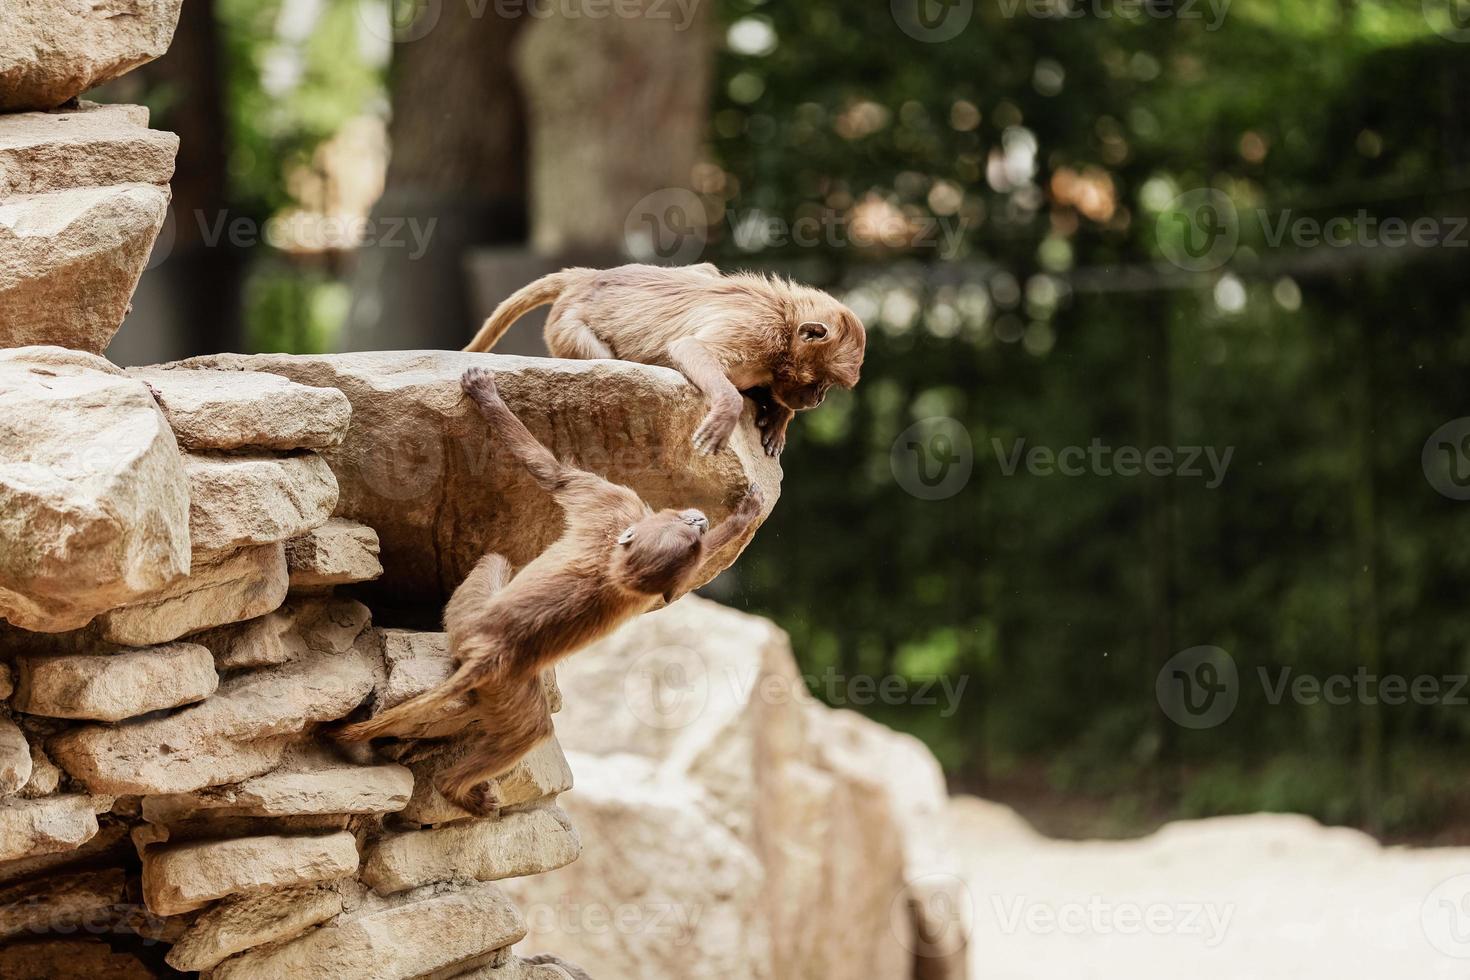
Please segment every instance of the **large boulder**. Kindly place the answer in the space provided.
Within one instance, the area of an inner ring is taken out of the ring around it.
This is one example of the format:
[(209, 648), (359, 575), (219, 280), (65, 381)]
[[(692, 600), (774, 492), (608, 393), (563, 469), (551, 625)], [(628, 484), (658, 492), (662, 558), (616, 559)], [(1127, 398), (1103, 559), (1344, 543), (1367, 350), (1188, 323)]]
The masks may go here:
[[(54, 348), (32, 347), (0, 351), (0, 616), (25, 630), (59, 632), (81, 627), (102, 612), (139, 599), (175, 582), (190, 571), (189, 486), (174, 437), (146, 386), (96, 356)], [(0, 334), (10, 320), (0, 309)]]
[(0, 21), (0, 112), (55, 108), (87, 90), (162, 55), (167, 50), (178, 22), (182, 0), (107, 0), (78, 3), (59, 3), (54, 0), (6, 0), (5, 15)]
[[(531, 431), (560, 457), (635, 489), (654, 507), (700, 507), (716, 523), (724, 519), (752, 481), (764, 490), (766, 513), (777, 503), (781, 473), (779, 463), (763, 455), (750, 408), (727, 450), (711, 457), (694, 453), (689, 438), (706, 410), (705, 398), (676, 371), (619, 361), (579, 361), (437, 351), (409, 351), (326, 355), (217, 355), (180, 362), (172, 368), (269, 372), (309, 386), (340, 388), (352, 403), (352, 419), (344, 443), (322, 451), (337, 477), (341, 495), (336, 515), (373, 527), (381, 539), (383, 576), (364, 591), (380, 600), (374, 608), (442, 603), (487, 550), (499, 551), (519, 566), (540, 553), (561, 530), (560, 509), (495, 442), (481, 416), (459, 386), (463, 372), (474, 365), (494, 370), (506, 401)], [(732, 563), (753, 535), (753, 531), (709, 559), (696, 581), (702, 585)]]
[[(785, 636), (767, 621), (690, 596), (648, 615), (558, 665), (566, 705), (555, 725), (577, 775), (577, 787), (560, 798), (587, 843), (584, 857), (572, 867), (510, 885), (520, 902), (539, 907), (598, 901), (612, 908), (643, 907), (642, 891), (654, 874), (640, 865), (643, 840), (686, 838), (677, 861), (696, 868), (715, 858), (700, 849), (736, 846), (752, 860), (739, 888), (751, 891), (758, 919), (733, 928), (701, 929), (696, 955), (653, 928), (596, 935), (558, 918), (531, 922), (533, 946), (589, 963), (641, 964), (632, 974), (651, 979), (705, 975), (703, 961), (742, 964), (736, 974), (804, 980), (910, 976), (934, 952), (922, 939), (912, 879), (944, 866), (914, 835), (938, 842), (944, 783), (937, 764), (921, 745), (847, 712), (834, 712), (810, 698)], [(659, 882), (672, 909), (698, 907), (709, 886), (693, 871)], [(596, 856), (605, 851), (617, 856), (599, 869)], [(765, 936), (757, 947), (745, 943), (748, 935)], [(963, 977), (931, 970), (926, 976)]]
[(170, 194), (168, 187), (138, 182), (9, 197), (0, 202), (0, 346), (51, 344), (99, 354), (105, 350), (127, 314), (134, 291), (167, 216)]
[(295, 384), (277, 375), (251, 372), (219, 372), (131, 368), (128, 373), (152, 386), (180, 444), (191, 450), (267, 449), (272, 450), (319, 449), (339, 444), (345, 436), (352, 408), (341, 391)]
[(74, 109), (0, 116), (0, 197), (128, 183), (167, 185), (173, 174), (179, 139), (175, 134), (148, 128), (149, 110), (139, 106), (84, 103)]

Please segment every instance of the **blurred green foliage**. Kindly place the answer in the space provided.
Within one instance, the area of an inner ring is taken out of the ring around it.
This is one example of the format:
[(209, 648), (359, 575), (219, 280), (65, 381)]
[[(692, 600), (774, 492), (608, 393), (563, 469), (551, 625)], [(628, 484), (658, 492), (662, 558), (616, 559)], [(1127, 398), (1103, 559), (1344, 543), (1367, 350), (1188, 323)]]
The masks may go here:
[[(1445, 762), (1470, 729), (1466, 705), (1271, 704), (1259, 673), (1451, 675), (1470, 670), (1470, 620), (1463, 616), (1470, 509), (1432, 489), (1419, 458), (1430, 432), (1467, 412), (1463, 377), (1470, 360), (1465, 245), (1423, 249), (1274, 247), (1266, 234), (1282, 214), (1323, 222), (1337, 215), (1435, 219), (1447, 235), (1469, 211), (1470, 137), (1461, 107), (1470, 88), (1470, 48), (1437, 35), (1415, 2), (1234, 0), (1219, 21), (1205, 3), (1184, 18), (1171, 5), (1071, 4), (1077, 18), (1026, 16), (1033, 5), (981, 0), (958, 38), (927, 44), (898, 31), (887, 4), (725, 2), (731, 49), (723, 55), (712, 129), (729, 211), (715, 232), (717, 261), (787, 269), (842, 290), (869, 320), (870, 348), (860, 388), (794, 424), (781, 505), (742, 560), (742, 601), (786, 625), (807, 668), (877, 675), (961, 674), (972, 679), (953, 717), (910, 703), (869, 709), (933, 744), (958, 786), (1003, 792), (1015, 772), (1043, 768), (1052, 790), (1110, 796), (1141, 816), (1284, 808), (1400, 834), (1420, 833), (1445, 819)], [(963, 232), (959, 249), (745, 248), (728, 230), (753, 208), (786, 219), (872, 197)], [(1202, 446), (1234, 450), (1223, 484), (1173, 477), (1004, 473), (1001, 459), (1021, 438), (1030, 446)], [(1172, 653), (1203, 643), (1227, 649), (1240, 669), (1240, 704), (1221, 727), (1188, 732), (1165, 719), (1154, 696), (1156, 674)], [(939, 414), (959, 419), (973, 444), (974, 470), (962, 492), (935, 502), (907, 494), (890, 468), (893, 442), (910, 423)], [(1240, 213), (1240, 248), (1228, 265), (1193, 277), (1166, 262), (1170, 199), (1202, 187), (1220, 190)], [(1067, 204), (1058, 176), (1085, 175), (1092, 196)]]

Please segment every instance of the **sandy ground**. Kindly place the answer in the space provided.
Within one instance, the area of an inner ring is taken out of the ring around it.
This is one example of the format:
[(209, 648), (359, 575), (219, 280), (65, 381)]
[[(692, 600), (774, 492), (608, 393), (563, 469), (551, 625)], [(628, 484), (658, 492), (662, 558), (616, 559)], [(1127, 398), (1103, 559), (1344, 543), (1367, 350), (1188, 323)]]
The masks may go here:
[(1306, 817), (1266, 814), (1174, 823), (1145, 839), (1123, 842), (1055, 841), (1038, 836), (1008, 808), (970, 798), (957, 798), (948, 814), (970, 901), (952, 914), (972, 920), (973, 980), (1361, 980), (1470, 979), (1470, 848), (1420, 849), (1384, 848), (1358, 831), (1323, 827)]

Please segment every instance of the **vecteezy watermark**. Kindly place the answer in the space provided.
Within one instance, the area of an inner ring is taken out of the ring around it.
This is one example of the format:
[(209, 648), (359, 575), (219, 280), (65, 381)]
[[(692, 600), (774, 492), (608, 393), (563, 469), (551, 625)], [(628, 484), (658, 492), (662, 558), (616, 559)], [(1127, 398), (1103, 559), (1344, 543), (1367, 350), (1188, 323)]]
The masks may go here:
[(904, 33), (921, 42), (938, 43), (950, 40), (958, 36), (968, 25), (973, 16), (975, 0), (890, 0), (890, 11), (896, 24)]
[(689, 264), (699, 257), (708, 243), (709, 229), (703, 202), (691, 189), (674, 187), (659, 189), (641, 198), (628, 213), (624, 226), (624, 243), (628, 254), (639, 261), (675, 264)]
[(673, 31), (685, 31), (693, 24), (701, 0), (357, 0), (358, 19), (369, 33), (380, 40), (395, 43), (410, 43), (426, 37), (440, 23), (446, 3), (463, 3), (469, 17), (474, 21), (490, 16), (512, 21), (521, 18), (574, 20), (637, 19), (672, 21)]
[(236, 248), (252, 248), (263, 242), (277, 249), (342, 250), (362, 248), (407, 248), (409, 260), (417, 260), (427, 252), (438, 218), (421, 221), (415, 217), (375, 217), (318, 215), (301, 212), (275, 216), (262, 223), (245, 216), (231, 217), (227, 210), (217, 210), (213, 214), (197, 209), (194, 214), (204, 246), (212, 248), (225, 241)]
[[(1266, 703), (1276, 707), (1288, 701), (1301, 706), (1404, 705), (1470, 707), (1470, 674), (1410, 675), (1372, 671), (1360, 664), (1355, 670), (1324, 675), (1301, 672), (1291, 665), (1257, 666), (1254, 675)], [(1209, 729), (1224, 723), (1236, 709), (1244, 687), (1234, 659), (1220, 647), (1198, 646), (1179, 652), (1166, 663), (1156, 677), (1156, 695), (1163, 712), (1178, 725), (1192, 729)]]
[(1445, 497), (1459, 501), (1470, 500), (1470, 417), (1461, 417), (1447, 422), (1434, 431), (1425, 442), (1421, 454), (1421, 465), (1426, 478), (1432, 488)]
[(692, 941), (704, 912), (703, 905), (665, 902), (625, 903), (577, 903), (564, 896), (552, 903), (534, 903), (522, 908), (529, 936), (565, 936), (644, 935), (659, 937), (660, 943), (680, 947)]
[[(1321, 248), (1394, 249), (1411, 248), (1470, 248), (1470, 218), (1459, 216), (1381, 217), (1361, 208), (1349, 215), (1319, 217), (1286, 208), (1273, 212), (1263, 207), (1248, 211), (1264, 248), (1275, 250), (1288, 246), (1301, 250)], [(1229, 196), (1220, 190), (1210, 188), (1190, 190), (1174, 198), (1157, 216), (1156, 237), (1161, 254), (1172, 264), (1187, 272), (1209, 272), (1223, 267), (1235, 256), (1242, 240), (1242, 217)]]
[(991, 909), (1000, 931), (1008, 936), (1025, 931), (1035, 935), (1148, 936), (1177, 936), (1198, 939), (1208, 948), (1214, 948), (1225, 940), (1235, 909), (1235, 905), (1204, 902), (1156, 902), (1110, 901), (1094, 893), (1085, 900), (1062, 902), (1032, 900), (1026, 896), (990, 896)]
[(643, 651), (629, 662), (622, 679), (622, 704), (636, 720), (655, 730), (677, 730), (693, 724), (715, 705), (759, 704), (769, 706), (812, 703), (818, 695), (825, 703), (838, 707), (913, 706), (932, 708), (941, 719), (956, 715), (970, 680), (969, 675), (922, 675), (846, 673), (833, 667), (814, 672), (786, 675), (762, 670), (759, 666), (714, 665), (702, 652), (675, 644)]
[(1234, 661), (1227, 651), (1215, 646), (1202, 645), (1189, 648), (1176, 654), (1165, 663), (1156, 677), (1156, 698), (1165, 715), (1182, 727), (1192, 729), (1208, 729), (1220, 725), (1232, 715), (1238, 703), (1240, 691), (1238, 670)]
[(998, 0), (998, 7), (1002, 16), (1008, 19), (1020, 16), (1042, 19), (1075, 19), (1139, 21), (1144, 20), (1206, 20), (1204, 30), (1211, 32), (1219, 30), (1228, 14), (1232, 0)]
[(946, 959), (962, 954), (973, 931), (975, 916), (975, 902), (968, 884), (960, 877), (947, 873), (931, 873), (910, 880), (899, 890), (890, 906), (890, 930), (906, 951), (921, 959)]
[(1448, 40), (1460, 43), (1470, 43), (1470, 0), (1422, 0), (1422, 11), (1427, 22), (1436, 33)]
[(967, 428), (956, 419), (940, 416), (923, 419), (906, 428), (893, 442), (890, 452), (890, 467), (896, 482), (911, 495), (922, 500), (940, 500), (954, 496), (968, 483), (974, 464), (973, 445)]
[(1056, 449), (1044, 446), (1033, 446), (1027, 449), (1025, 439), (1016, 439), (1008, 451), (1000, 438), (992, 438), (992, 448), (1003, 476), (1013, 476), (1023, 464), (1027, 473), (1034, 476), (1060, 475), (1074, 477), (1087, 475), (1133, 477), (1142, 475), (1202, 479), (1207, 489), (1216, 489), (1224, 482), (1235, 448), (1227, 445), (1222, 452), (1214, 446), (1144, 447), (1129, 446), (1111, 447), (1095, 437), (1086, 447), (1073, 445)]
[(1470, 874), (1461, 874), (1442, 881), (1426, 897), (1421, 906), (1420, 915), (1421, 928), (1430, 945), (1443, 955), (1459, 959), (1470, 959)]

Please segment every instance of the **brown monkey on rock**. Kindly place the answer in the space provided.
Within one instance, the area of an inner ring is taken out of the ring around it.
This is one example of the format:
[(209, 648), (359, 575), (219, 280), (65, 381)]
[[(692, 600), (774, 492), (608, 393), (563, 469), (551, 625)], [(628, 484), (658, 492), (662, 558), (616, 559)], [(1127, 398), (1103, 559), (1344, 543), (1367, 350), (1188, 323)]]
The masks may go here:
[(628, 265), (606, 270), (571, 268), (544, 277), (524, 287), (500, 304), (465, 351), (489, 351), (516, 319), (538, 306), (553, 303), (544, 332), (552, 356), (571, 358), (614, 358), (677, 368), (707, 396), (711, 408), (693, 436), (699, 451), (713, 454), (724, 447), (740, 418), (743, 392), (756, 395), (763, 447), (770, 457), (781, 454), (794, 412), (819, 406), (832, 384), (851, 389), (858, 381), (867, 342), (863, 325), (853, 312), (824, 291), (749, 272), (724, 276), (711, 264), (686, 267)]
[(449, 645), (459, 665), (455, 673), (433, 690), (393, 707), (368, 720), (342, 727), (338, 736), (348, 740), (420, 733), (443, 725), (455, 702), (473, 691), (472, 722), (478, 726), (476, 750), (435, 779), (440, 793), (462, 808), (478, 815), (493, 812), (497, 804), (487, 780), (503, 774), (553, 730), (540, 677), (542, 670), (659, 603), (681, 596), (704, 559), (747, 531), (761, 513), (762, 495), (753, 483), (728, 519), (713, 531), (699, 510), (652, 510), (634, 491), (557, 460), (505, 405), (488, 370), (474, 368), (466, 372), (461, 383), (497, 437), (564, 509), (565, 528), (560, 538), (513, 576), (503, 556), (486, 554), (452, 597), (444, 613)]

